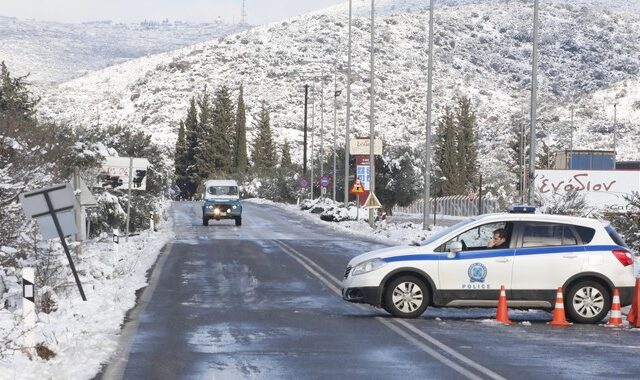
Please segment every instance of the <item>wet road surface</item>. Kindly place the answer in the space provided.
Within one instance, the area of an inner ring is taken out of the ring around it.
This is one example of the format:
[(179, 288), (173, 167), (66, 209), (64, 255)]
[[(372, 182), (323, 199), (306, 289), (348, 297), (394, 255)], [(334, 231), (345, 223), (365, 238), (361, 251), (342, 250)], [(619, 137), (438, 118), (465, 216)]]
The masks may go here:
[(564, 329), (551, 328), (545, 324), (551, 314), (540, 311), (511, 311), (513, 326), (498, 326), (489, 322), (496, 309), (430, 309), (417, 320), (392, 319), (382, 310), (345, 303), (339, 296), (339, 283), (349, 258), (384, 245), (335, 231), (322, 222), (308, 221), (276, 207), (245, 202), (242, 227), (236, 227), (233, 221), (211, 221), (208, 227), (202, 226), (200, 203), (176, 203), (172, 209), (177, 239), (167, 246), (154, 270), (151, 282), (123, 332), (121, 351), (105, 371), (103, 378), (147, 379), (394, 379), (418, 377), (441, 379), (532, 378), (637, 378), (640, 371), (640, 332), (605, 328), (600, 326), (574, 326)]

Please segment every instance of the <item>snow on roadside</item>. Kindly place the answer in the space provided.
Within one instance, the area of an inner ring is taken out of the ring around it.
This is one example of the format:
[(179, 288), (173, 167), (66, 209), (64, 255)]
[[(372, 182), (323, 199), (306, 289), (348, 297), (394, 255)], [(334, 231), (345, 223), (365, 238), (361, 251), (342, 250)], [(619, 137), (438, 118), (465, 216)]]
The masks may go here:
[[(310, 221), (348, 234), (373, 239), (387, 244), (396, 245), (408, 244), (420, 241), (445, 227), (437, 226), (432, 226), (430, 231), (422, 231), (422, 223), (405, 222), (396, 224), (390, 216), (384, 221), (377, 221), (374, 229), (368, 225), (368, 209), (360, 208), (359, 212), (355, 206), (351, 206), (347, 209), (340, 203), (335, 203), (327, 198), (315, 200), (304, 205), (310, 209), (301, 210), (299, 205), (279, 203), (264, 199), (252, 198), (243, 201), (258, 204), (267, 204), (284, 209), (291, 213), (301, 216)], [(321, 221), (319, 213), (311, 213), (316, 206), (326, 210), (331, 209), (343, 219), (338, 222)]]
[[(163, 246), (174, 237), (172, 219), (170, 219), (159, 224), (157, 232), (144, 231), (139, 235), (130, 237), (129, 242), (121, 237), (118, 253), (113, 252), (111, 238), (87, 242), (80, 261), (76, 262), (87, 299), (83, 303), (72, 279), (67, 297), (60, 297), (58, 310), (49, 314), (39, 313), (35, 330), (35, 343), (43, 342), (57, 355), (48, 361), (37, 358), (31, 361), (23, 352), (6, 353), (5, 357), (0, 359), (0, 379), (91, 379), (116, 350), (121, 329), (126, 313), (135, 306), (137, 290), (147, 285), (147, 272), (154, 264)], [(16, 321), (21, 321), (21, 306), (14, 315), (7, 310), (0, 310), (0, 337), (5, 337)]]

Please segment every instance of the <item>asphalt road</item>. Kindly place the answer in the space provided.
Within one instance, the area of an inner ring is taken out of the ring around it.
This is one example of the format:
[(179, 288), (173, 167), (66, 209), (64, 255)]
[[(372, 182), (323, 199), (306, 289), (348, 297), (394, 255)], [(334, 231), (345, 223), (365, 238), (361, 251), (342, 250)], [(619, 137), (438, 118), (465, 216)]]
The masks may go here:
[(546, 326), (550, 313), (538, 311), (511, 311), (513, 326), (490, 324), (495, 309), (430, 309), (417, 320), (392, 319), (382, 310), (345, 303), (339, 295), (339, 282), (350, 257), (383, 245), (336, 231), (323, 222), (310, 222), (275, 207), (244, 202), (243, 227), (236, 227), (232, 221), (211, 221), (208, 227), (202, 226), (199, 203), (176, 203), (172, 209), (177, 239), (166, 247), (153, 272), (150, 284), (124, 328), (119, 353), (100, 376), (106, 379), (402, 379), (417, 377), (438, 379), (563, 378), (637, 378), (640, 373), (640, 331), (611, 329), (600, 326), (577, 326), (561, 329)]

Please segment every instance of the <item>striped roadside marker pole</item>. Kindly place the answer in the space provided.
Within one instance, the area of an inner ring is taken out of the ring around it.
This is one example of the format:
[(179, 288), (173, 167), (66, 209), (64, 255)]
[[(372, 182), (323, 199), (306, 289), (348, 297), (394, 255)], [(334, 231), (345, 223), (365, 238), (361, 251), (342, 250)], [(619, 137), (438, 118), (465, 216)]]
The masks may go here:
[(36, 319), (35, 304), (34, 268), (23, 268), (22, 272), (23, 294), (23, 313), (24, 329), (25, 333), (23, 342), (25, 350), (32, 356), (35, 354), (35, 348), (34, 331)]

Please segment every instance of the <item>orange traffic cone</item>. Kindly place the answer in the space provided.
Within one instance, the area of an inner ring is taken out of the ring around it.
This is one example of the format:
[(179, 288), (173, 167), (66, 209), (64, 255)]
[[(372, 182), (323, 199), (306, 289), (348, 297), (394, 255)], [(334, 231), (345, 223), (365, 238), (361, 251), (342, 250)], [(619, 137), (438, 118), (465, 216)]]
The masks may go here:
[(619, 292), (617, 288), (615, 288), (614, 291), (610, 317), (608, 323), (605, 325), (612, 327), (621, 327), (623, 323), (622, 318), (620, 300)]
[(508, 314), (507, 299), (506, 295), (505, 286), (501, 285), (500, 293), (496, 315), (496, 321), (506, 325), (510, 325), (512, 323), (509, 319)]
[(553, 316), (552, 320), (549, 324), (552, 326), (568, 326), (572, 324), (566, 321), (564, 308), (563, 293), (562, 288), (558, 288), (557, 291), (555, 307), (553, 312)]
[(632, 327), (636, 327), (636, 328), (640, 327), (640, 277), (636, 281), (633, 299), (630, 311), (628, 315), (627, 319)]

